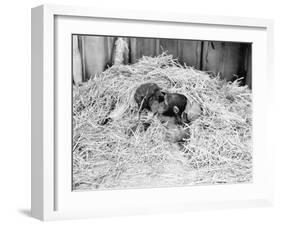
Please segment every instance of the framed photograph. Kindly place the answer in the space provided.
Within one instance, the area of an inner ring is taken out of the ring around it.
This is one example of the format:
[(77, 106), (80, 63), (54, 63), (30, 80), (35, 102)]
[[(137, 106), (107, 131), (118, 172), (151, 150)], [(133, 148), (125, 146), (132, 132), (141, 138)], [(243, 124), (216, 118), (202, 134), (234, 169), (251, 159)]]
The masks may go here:
[(273, 51), (273, 21), (262, 19), (189, 15), (165, 13), (131, 12), (48, 5), (32, 8), (32, 216), (45, 220), (183, 211), (196, 209), (249, 207), (271, 205), (273, 198), (272, 156), (273, 152), (267, 139), (268, 126), (267, 122), (271, 96)]

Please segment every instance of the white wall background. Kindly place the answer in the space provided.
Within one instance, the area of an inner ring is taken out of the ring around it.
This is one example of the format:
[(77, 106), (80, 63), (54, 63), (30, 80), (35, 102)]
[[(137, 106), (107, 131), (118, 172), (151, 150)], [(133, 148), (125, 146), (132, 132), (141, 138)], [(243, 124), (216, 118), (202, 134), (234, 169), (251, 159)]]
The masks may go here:
[[(0, 25), (1, 30), (0, 41), (0, 72), (1, 83), (0, 94), (0, 122), (1, 134), (0, 139), (1, 143), (0, 166), (0, 225), (38, 225), (43, 223), (29, 217), (30, 199), (30, 8), (43, 3), (54, 3), (59, 4), (82, 5), (105, 8), (110, 7), (118, 9), (132, 9), (175, 12), (198, 14), (221, 15), (256, 17), (271, 18), (275, 20), (275, 95), (275, 107), (271, 109), (272, 119), (271, 123), (275, 124), (275, 132), (276, 136), (272, 138), (272, 142), (277, 146), (280, 132), (280, 99), (281, 71), (280, 67), (281, 55), (281, 16), (278, 1), (270, 0), (251, 1), (241, 0), (228, 1), (224, 0), (199, 0), (195, 1), (181, 0), (166, 1), (162, 0), (141, 0), (137, 1), (129, 0), (82, 0), (78, 1), (70, 0), (43, 1), (27, 0), (10, 0), (1, 2)], [(49, 222), (50, 225), (169, 225), (246, 225), (281, 225), (281, 199), (280, 195), (281, 187), (280, 181), (281, 177), (281, 155), (279, 151), (275, 156), (275, 177), (276, 203), (274, 207), (268, 208), (204, 211), (160, 215), (138, 216), (102, 219)]]

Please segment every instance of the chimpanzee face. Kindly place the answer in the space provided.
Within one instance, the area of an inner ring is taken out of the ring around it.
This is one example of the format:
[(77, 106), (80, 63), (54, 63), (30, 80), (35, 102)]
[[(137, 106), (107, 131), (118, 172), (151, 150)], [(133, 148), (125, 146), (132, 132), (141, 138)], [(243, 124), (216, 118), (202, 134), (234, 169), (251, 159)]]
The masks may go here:
[(160, 114), (165, 114), (170, 116), (174, 116), (178, 115), (179, 111), (179, 108), (176, 106), (170, 106), (164, 102), (160, 102), (162, 103), (159, 103), (158, 112)]
[(164, 95), (159, 91), (158, 91), (153, 94), (155, 95), (153, 95), (149, 98), (148, 103), (150, 109), (153, 113), (157, 113), (159, 109), (160, 102), (164, 102)]
[(159, 108), (159, 102), (157, 100), (153, 100), (153, 99), (149, 101), (150, 110), (154, 113), (157, 113)]
[(163, 101), (159, 103), (158, 112), (160, 114), (164, 114), (168, 116), (176, 116), (179, 112), (179, 108), (176, 106), (171, 105), (173, 104), (169, 104), (167, 97), (167, 95), (164, 96), (164, 101)]
[(157, 105), (159, 105), (158, 108), (158, 113), (161, 114), (165, 113), (168, 109), (169, 107), (166, 103), (165, 105), (165, 101), (162, 102)]

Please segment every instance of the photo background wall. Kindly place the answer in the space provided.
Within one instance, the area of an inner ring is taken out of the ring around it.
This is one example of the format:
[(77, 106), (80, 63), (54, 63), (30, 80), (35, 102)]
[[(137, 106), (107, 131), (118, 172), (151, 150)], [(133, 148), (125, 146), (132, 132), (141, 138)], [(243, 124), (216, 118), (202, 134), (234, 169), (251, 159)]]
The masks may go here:
[[(251, 43), (224, 42), (218, 41), (186, 40), (163, 39), (155, 38), (146, 38), (124, 37), (121, 39), (126, 42), (127, 54), (123, 63), (128, 64), (136, 63), (142, 56), (157, 56), (163, 52), (171, 54), (180, 61), (179, 62), (203, 71), (208, 71), (216, 75), (219, 74), (221, 78), (230, 81), (243, 77), (241, 85), (247, 85), (251, 88), (252, 77), (251, 58), (252, 47)], [(73, 71), (73, 76), (74, 82), (85, 82), (93, 75), (100, 73), (113, 64), (115, 51), (118, 37), (103, 36), (81, 35), (73, 35), (73, 61), (75, 61)]]

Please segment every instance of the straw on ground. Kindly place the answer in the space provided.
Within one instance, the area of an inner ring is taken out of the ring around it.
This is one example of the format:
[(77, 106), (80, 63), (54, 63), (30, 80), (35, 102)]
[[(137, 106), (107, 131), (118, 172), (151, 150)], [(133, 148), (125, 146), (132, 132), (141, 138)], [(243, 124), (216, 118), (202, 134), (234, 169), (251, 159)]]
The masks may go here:
[[(73, 190), (92, 189), (139, 188), (165, 186), (180, 186), (187, 185), (250, 182), (252, 179), (252, 115), (251, 108), (252, 104), (251, 91), (245, 86), (239, 86), (239, 80), (231, 83), (222, 80), (218, 77), (212, 77), (208, 73), (189, 67), (180, 65), (171, 55), (163, 54), (157, 57), (143, 57), (138, 63), (131, 65), (120, 65), (109, 68), (101, 74), (93, 76), (89, 81), (73, 88)], [(156, 117), (148, 118), (146, 111), (142, 115), (142, 121), (150, 120), (151, 125), (146, 132), (141, 127), (135, 131), (130, 130), (138, 121), (136, 104), (133, 97), (135, 91), (139, 85), (148, 82), (155, 82), (166, 91), (184, 94), (191, 101), (197, 101), (202, 106), (203, 112), (200, 118), (195, 121), (189, 126), (190, 138), (181, 145), (168, 142), (165, 138), (167, 130)], [(101, 125), (101, 121), (110, 116), (114, 117), (113, 121), (105, 125)]]

